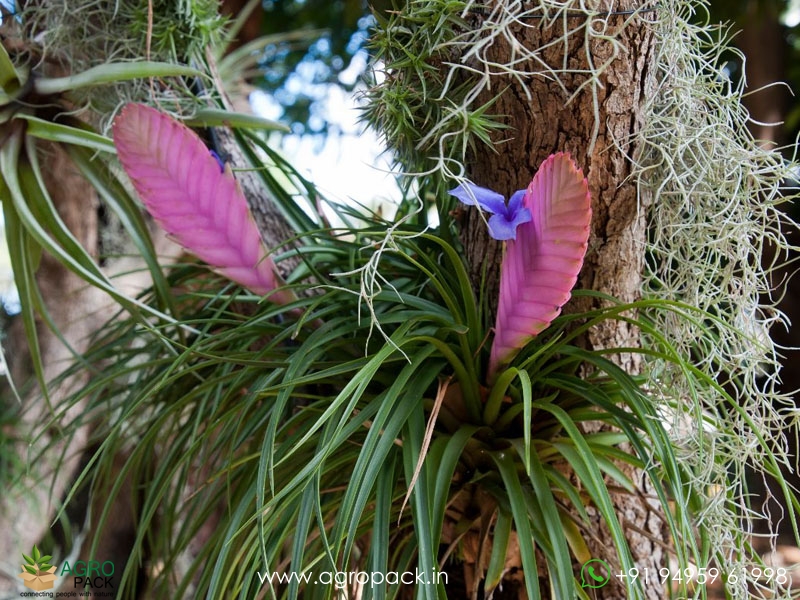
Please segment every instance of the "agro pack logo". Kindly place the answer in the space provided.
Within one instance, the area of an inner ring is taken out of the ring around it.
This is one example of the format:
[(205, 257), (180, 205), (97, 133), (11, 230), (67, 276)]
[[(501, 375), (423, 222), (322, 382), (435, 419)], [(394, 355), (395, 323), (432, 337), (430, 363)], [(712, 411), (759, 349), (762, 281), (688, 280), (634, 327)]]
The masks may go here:
[(79, 560), (71, 564), (65, 560), (59, 571), (59, 577), (70, 576), (74, 577), (73, 589), (87, 592), (91, 590), (93, 597), (114, 596), (114, 583), (113, 579), (115, 568), (114, 563), (110, 561), (100, 562), (96, 560), (83, 561)]
[[(60, 568), (55, 565), (50, 564), (51, 555), (43, 555), (35, 544), (30, 555), (22, 553), (24, 561), (19, 577), (23, 579), (25, 587), (34, 592), (23, 592), (20, 596), (27, 597), (72, 598), (89, 597), (98, 598), (115, 596), (115, 587), (113, 578), (115, 570), (114, 562), (108, 561), (102, 562), (95, 560), (84, 561), (80, 560), (74, 562), (64, 561)], [(46, 591), (53, 589), (57, 579), (63, 577), (73, 577), (72, 590), (66, 581), (59, 584), (59, 591), (55, 593)]]

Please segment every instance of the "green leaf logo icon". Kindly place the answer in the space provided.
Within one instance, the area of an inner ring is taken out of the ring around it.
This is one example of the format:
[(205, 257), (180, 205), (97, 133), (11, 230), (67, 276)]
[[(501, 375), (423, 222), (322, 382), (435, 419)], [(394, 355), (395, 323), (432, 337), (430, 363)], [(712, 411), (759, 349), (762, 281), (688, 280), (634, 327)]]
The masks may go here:
[(23, 566), (24, 570), (33, 575), (38, 575), (46, 572), (54, 566), (48, 562), (52, 559), (52, 555), (42, 555), (40, 551), (36, 545), (34, 545), (30, 556), (22, 552), (22, 556), (26, 564)]

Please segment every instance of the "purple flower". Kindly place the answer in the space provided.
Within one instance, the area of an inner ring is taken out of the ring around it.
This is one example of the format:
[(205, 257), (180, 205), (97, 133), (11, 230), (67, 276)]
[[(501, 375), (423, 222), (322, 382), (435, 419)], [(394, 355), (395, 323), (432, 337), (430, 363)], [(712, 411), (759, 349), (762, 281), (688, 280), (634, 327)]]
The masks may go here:
[(467, 183), (459, 186), (449, 192), (464, 204), (471, 205), (477, 204), (484, 210), (492, 214), (488, 221), (489, 233), (494, 239), (501, 240), (516, 239), (516, 227), (533, 219), (530, 210), (522, 205), (526, 190), (519, 190), (512, 195), (507, 206), (503, 196), (491, 190)]

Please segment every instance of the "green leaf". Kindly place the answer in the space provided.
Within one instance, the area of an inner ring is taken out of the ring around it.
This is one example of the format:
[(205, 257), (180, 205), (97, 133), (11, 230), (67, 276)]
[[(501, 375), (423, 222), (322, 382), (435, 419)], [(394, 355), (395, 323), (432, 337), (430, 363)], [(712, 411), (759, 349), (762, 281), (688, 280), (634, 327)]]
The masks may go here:
[(213, 108), (201, 108), (196, 111), (192, 117), (183, 120), (184, 124), (190, 127), (195, 127), (199, 126), (208, 127), (221, 127), (269, 130), (276, 130), (286, 132), (290, 132), (290, 128), (282, 123), (261, 117), (255, 115)]
[(588, 547), (584, 538), (584, 532), (580, 529), (571, 516), (564, 510), (559, 507), (559, 514), (561, 518), (561, 523), (564, 535), (576, 559), (576, 563), (583, 564), (592, 558), (592, 554)]
[(32, 557), (27, 555), (23, 553), (22, 555), (24, 559), (27, 563), (31, 565), (35, 565), (37, 563), (36, 562)]
[[(38, 253), (30, 251), (35, 242), (27, 233), (12, 202), (10, 192), (4, 178), (0, 178), (0, 198), (3, 210), (6, 242), (14, 275), (14, 279), (20, 300), (21, 316), (34, 373), (49, 410), (53, 411), (47, 384), (36, 322), (37, 290), (35, 259)], [(36, 563), (31, 559), (30, 564)]]
[(4, 46), (0, 43), (0, 86), (5, 94), (11, 96), (20, 88), (21, 79), (8, 54)]
[(505, 487), (510, 504), (514, 523), (518, 536), (522, 566), (524, 572), (530, 575), (525, 577), (526, 590), (530, 600), (541, 600), (541, 594), (537, 574), (538, 572), (534, 539), (525, 499), (525, 493), (521, 485), (512, 456), (509, 452), (494, 452), (490, 454), (497, 465)]
[[(291, 564), (297, 572), (302, 572), (303, 558), (306, 547), (308, 534), (308, 530), (315, 512), (315, 505), (319, 500), (319, 475), (317, 474), (303, 492), (302, 498), (297, 516), (294, 525), (294, 539), (291, 558)], [(293, 598), (298, 597), (300, 581), (295, 577), (290, 583), (288, 591), (288, 597)]]
[(326, 32), (321, 30), (302, 28), (295, 31), (269, 35), (262, 35), (228, 53), (219, 59), (217, 70), (223, 78), (229, 73), (241, 72), (257, 65), (260, 58), (263, 54), (264, 48), (272, 44), (299, 43), (305, 42), (310, 45)]
[(553, 548), (555, 562), (548, 565), (548, 572), (553, 583), (557, 597), (572, 598), (575, 594), (574, 578), (572, 574), (572, 563), (567, 542), (563, 529), (556, 500), (552, 493), (549, 482), (542, 464), (536, 452), (531, 452), (527, 462), (530, 466), (529, 472), (534, 496), (543, 516), (548, 538)]
[(38, 575), (38, 571), (36, 568), (26, 565), (24, 565), (24, 569), (29, 573), (33, 575)]
[(38, 563), (41, 558), (41, 554), (37, 546), (35, 544), (33, 547), (33, 553), (32, 555), (34, 560)]
[(189, 77), (202, 77), (202, 73), (196, 69), (181, 65), (161, 62), (139, 61), (140, 62), (107, 63), (94, 67), (75, 75), (57, 78), (34, 79), (34, 90), (42, 95), (58, 94), (84, 87), (88, 87), (135, 79), (184, 76)]
[[(425, 461), (420, 472), (420, 476), (411, 492), (412, 502), (411, 508), (418, 554), (418, 569), (428, 578), (432, 578), (437, 569), (436, 554), (434, 540), (438, 540), (440, 532), (431, 531), (430, 490), (427, 484), (429, 479), (426, 472), (431, 466)], [(410, 414), (406, 423), (406, 435), (402, 436), (405, 478), (406, 482), (411, 482), (415, 468), (419, 460), (419, 453), (425, 433), (425, 418), (422, 403), (418, 401), (414, 411)], [(437, 600), (437, 588), (433, 585), (422, 585), (418, 596), (430, 600)], [(419, 394), (414, 394), (402, 401), (410, 404), (418, 398)]]
[[(370, 568), (373, 573), (386, 573), (389, 569), (390, 532), (393, 528), (391, 523), (392, 515), (392, 499), (396, 481), (395, 463), (394, 456), (390, 456), (383, 468), (379, 471), (376, 486), (374, 517), (371, 534), (372, 542), (370, 546)], [(369, 597), (376, 599), (387, 597), (386, 581), (380, 581), (377, 585), (368, 587), (366, 591)]]
[(493, 425), (498, 418), (504, 397), (509, 386), (518, 373), (517, 369), (512, 367), (504, 370), (498, 378), (494, 381), (488, 398), (485, 404), (483, 412), (483, 422), (489, 425)]
[[(432, 525), (433, 531), (442, 533), (446, 509), (452, 490), (452, 479), (459, 461), (468, 442), (481, 428), (474, 425), (463, 425), (448, 439), (441, 437), (433, 442), (431, 453), (432, 464), (437, 465), (435, 487), (432, 509)], [(445, 448), (439, 450), (443, 443)]]
[(489, 561), (486, 573), (484, 591), (488, 596), (500, 583), (505, 571), (505, 567), (512, 526), (512, 517), (510, 513), (502, 509), (498, 509), (492, 537), (492, 552)]
[[(430, 358), (434, 348), (427, 346), (411, 357), (412, 362), (403, 368), (385, 395), (380, 400), (381, 404), (364, 442), (357, 461), (353, 468), (353, 473), (340, 509), (336, 531), (344, 531), (342, 527), (347, 526), (347, 531), (344, 555), (349, 556), (350, 551), (357, 538), (357, 530), (362, 514), (366, 507), (378, 474), (394, 446), (394, 441), (411, 417), (415, 408), (419, 407), (425, 390), (441, 369), (441, 362)], [(429, 548), (429, 539), (419, 541), (421, 554)], [(420, 558), (430, 559), (429, 555)], [(431, 525), (428, 519), (427, 526)]]
[(16, 117), (27, 121), (26, 134), (42, 139), (66, 144), (77, 145), (95, 150), (112, 153), (116, 152), (113, 142), (105, 136), (92, 132), (62, 124), (49, 121), (30, 115), (19, 113)]
[[(613, 502), (599, 466), (583, 435), (564, 410), (552, 404), (544, 404), (535, 402), (534, 407), (543, 409), (555, 416), (569, 436), (571, 443), (553, 443), (567, 460), (596, 506), (610, 532), (623, 571), (635, 567), (622, 526), (616, 513)], [(630, 581), (626, 581), (626, 587), (631, 598), (636, 593), (634, 586)]]

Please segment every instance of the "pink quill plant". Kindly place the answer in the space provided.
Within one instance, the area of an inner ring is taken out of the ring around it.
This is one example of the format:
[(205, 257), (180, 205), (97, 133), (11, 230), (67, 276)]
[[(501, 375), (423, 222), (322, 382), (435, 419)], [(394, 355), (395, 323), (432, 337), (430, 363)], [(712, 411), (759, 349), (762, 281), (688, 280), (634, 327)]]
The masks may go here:
[(145, 105), (132, 103), (123, 108), (113, 123), (113, 137), (120, 161), (145, 206), (156, 221), (176, 242), (207, 263), (216, 271), (259, 295), (269, 295), (271, 301), (284, 304), (296, 298), (291, 291), (279, 289), (281, 281), (248, 208), (246, 200), (230, 170), (221, 168), (221, 162), (205, 145), (196, 133), (167, 115)]
[(527, 343), (541, 332), (559, 315), (564, 304), (569, 300), (587, 249), (592, 214), (588, 182), (568, 154), (560, 152), (552, 155), (545, 160), (526, 190), (517, 191), (506, 206), (502, 196), (490, 190), (469, 184), (462, 185), (450, 192), (466, 204), (477, 204), (494, 215), (489, 222), (491, 236), (506, 241), (506, 249), (501, 268), (500, 292), (493, 345), (491, 349), (488, 378), (493, 380), (499, 368), (510, 361)]
[(516, 239), (508, 241), (502, 264), (498, 310), (489, 366), (490, 380), (501, 365), (509, 362), (523, 346), (547, 327), (559, 315), (564, 304), (569, 300), (587, 251), (592, 212), (588, 182), (567, 153), (556, 153), (544, 161), (526, 191), (522, 205), (530, 210), (532, 219), (518, 227)]

